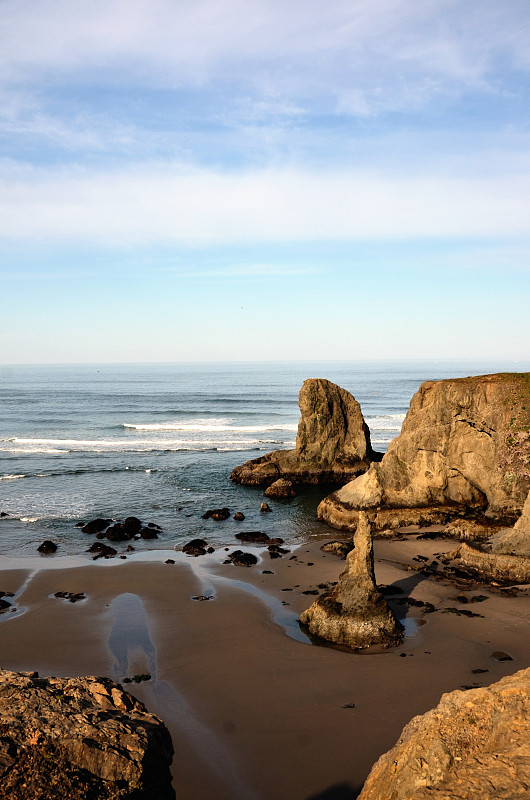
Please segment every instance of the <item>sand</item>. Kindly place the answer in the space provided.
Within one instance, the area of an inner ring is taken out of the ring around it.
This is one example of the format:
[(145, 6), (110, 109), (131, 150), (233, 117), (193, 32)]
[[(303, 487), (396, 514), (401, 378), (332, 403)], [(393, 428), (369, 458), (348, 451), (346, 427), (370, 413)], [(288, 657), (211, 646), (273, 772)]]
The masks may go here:
[[(262, 555), (258, 564), (250, 568), (222, 564), (224, 551), (196, 558), (169, 551), (131, 554), (126, 560), (92, 561), (54, 557), (0, 562), (0, 591), (15, 591), (14, 609), (0, 615), (0, 667), (16, 670), (34, 669), (45, 675), (107, 675), (117, 680), (148, 672), (152, 680), (126, 686), (167, 722), (175, 746), (174, 783), (179, 800), (300, 800), (355, 797), (375, 760), (394, 744), (406, 722), (438, 703), (441, 693), (470, 685), (486, 685), (530, 664), (530, 604), (525, 593), (513, 598), (480, 590), (489, 600), (464, 606), (450, 599), (462, 591), (417, 573), (413, 557), (451, 550), (455, 543), (441, 540), (417, 540), (413, 533), (402, 541), (375, 541), (377, 582), (397, 585), (414, 598), (433, 603), (437, 609), (454, 605), (484, 615), (483, 619), (440, 613), (424, 614), (420, 608), (395, 605), (399, 615), (407, 612), (407, 626), (412, 631), (401, 647), (386, 651), (351, 653), (311, 644), (298, 629), (296, 618), (315, 598), (302, 592), (337, 579), (344, 562), (319, 550), (320, 541), (301, 547), (280, 559), (271, 560), (265, 548), (242, 548)], [(87, 599), (76, 603), (54, 597), (56, 591), (84, 592)], [(514, 660), (502, 663), (491, 658), (493, 651), (506, 651)], [(199, 595), (212, 596), (208, 601), (192, 600)], [(489, 671), (474, 675), (474, 668)]]

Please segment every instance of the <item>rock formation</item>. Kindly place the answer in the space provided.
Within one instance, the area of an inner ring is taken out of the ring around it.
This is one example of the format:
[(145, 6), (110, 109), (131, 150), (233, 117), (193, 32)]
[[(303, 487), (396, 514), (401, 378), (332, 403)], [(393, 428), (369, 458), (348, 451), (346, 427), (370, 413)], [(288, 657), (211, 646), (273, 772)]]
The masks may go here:
[(358, 800), (426, 800), (430, 797), (434, 800), (514, 800), (528, 797), (530, 784), (530, 669), (525, 669), (488, 687), (445, 694), (437, 707), (423, 715), (414, 718), (404, 729), (396, 745), (379, 759), (373, 767)]
[(413, 398), (400, 435), (394, 440), (380, 463), (371, 465), (368, 471), (322, 501), (318, 510), (319, 518), (338, 529), (355, 530), (359, 509), (367, 510), (376, 529), (412, 524), (445, 523), (452, 517), (482, 511), (489, 517), (514, 522), (520, 513), (530, 486), (530, 373), (509, 373), (423, 383)]
[(116, 684), (106, 678), (39, 678), (38, 673), (18, 673), (0, 670), (0, 783), (2, 796), (14, 800), (62, 800), (67, 796), (69, 800), (119, 798), (126, 800), (175, 800), (169, 768), (173, 752), (170, 735), (161, 720), (148, 712), (142, 704)]
[(282, 477), (299, 484), (337, 483), (364, 472), (375, 455), (371, 448), (369, 430), (364, 421), (359, 404), (351, 394), (330, 381), (323, 379), (307, 379), (299, 392), (299, 404), (301, 415), (298, 427), (295, 450), (283, 450), (275, 451), (235, 468), (230, 478), (238, 483), (251, 486), (268, 486)]
[(399, 644), (402, 638), (402, 627), (377, 589), (374, 573), (373, 545), (369, 521), (366, 514), (361, 512), (354, 540), (354, 548), (346, 557), (346, 567), (339, 577), (338, 583), (330, 590), (319, 596), (315, 602), (300, 616), (300, 622), (308, 627), (309, 633), (319, 638), (358, 649), (377, 644), (388, 646)]
[(530, 558), (512, 555), (485, 552), (463, 542), (456, 550), (446, 554), (446, 558), (451, 560), (458, 569), (466, 571), (478, 580), (486, 582), (495, 581), (499, 583), (524, 584), (530, 583)]
[(266, 497), (276, 499), (293, 499), (296, 495), (292, 482), (284, 478), (280, 478), (272, 483), (266, 490), (264, 494)]
[(510, 555), (516, 555), (530, 558), (530, 491), (523, 507), (522, 514), (513, 528), (507, 529), (500, 532), (490, 540), (490, 545), (492, 552)]

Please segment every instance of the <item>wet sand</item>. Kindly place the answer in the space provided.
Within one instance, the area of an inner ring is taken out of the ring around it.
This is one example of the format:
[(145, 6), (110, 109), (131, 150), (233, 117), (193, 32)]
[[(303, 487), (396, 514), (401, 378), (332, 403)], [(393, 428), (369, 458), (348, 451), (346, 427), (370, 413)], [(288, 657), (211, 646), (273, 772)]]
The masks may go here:
[[(530, 603), (526, 593), (513, 598), (481, 589), (466, 594), (487, 594), (488, 600), (463, 606), (451, 599), (463, 590), (420, 574), (414, 557), (448, 551), (455, 543), (441, 540), (417, 540), (413, 534), (404, 541), (375, 541), (377, 582), (398, 586), (406, 596), (432, 603), (438, 610), (427, 615), (419, 606), (394, 605), (399, 616), (405, 614), (411, 635), (396, 649), (355, 654), (311, 644), (297, 627), (296, 618), (315, 598), (302, 592), (336, 580), (345, 563), (319, 549), (320, 542), (303, 546), (280, 559), (271, 560), (266, 549), (242, 548), (262, 555), (258, 564), (250, 568), (222, 564), (224, 551), (196, 558), (160, 551), (94, 563), (51, 557), (32, 562), (7, 560), (0, 564), (0, 591), (14, 591), (13, 608), (0, 615), (0, 667), (16, 670), (36, 670), (45, 675), (107, 675), (118, 680), (149, 672), (151, 680), (125, 686), (165, 720), (172, 734), (175, 750), (173, 773), (178, 799), (300, 800), (355, 797), (374, 761), (396, 741), (402, 728), (412, 717), (434, 706), (444, 692), (470, 685), (486, 685), (530, 664)], [(54, 597), (56, 591), (84, 592), (87, 599), (74, 603)], [(441, 613), (440, 609), (449, 606), (468, 609), (484, 618)], [(491, 658), (493, 651), (506, 651), (514, 660), (501, 663)], [(199, 595), (212, 596), (208, 601), (192, 600)]]

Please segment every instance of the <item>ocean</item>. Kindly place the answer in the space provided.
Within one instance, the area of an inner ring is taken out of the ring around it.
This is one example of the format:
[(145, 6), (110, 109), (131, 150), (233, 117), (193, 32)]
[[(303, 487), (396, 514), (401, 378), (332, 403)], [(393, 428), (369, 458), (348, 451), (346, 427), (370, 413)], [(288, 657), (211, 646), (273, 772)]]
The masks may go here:
[[(228, 479), (233, 467), (274, 449), (294, 448), (299, 412), (296, 396), (305, 378), (326, 378), (349, 390), (360, 403), (376, 451), (385, 452), (391, 440), (398, 435), (412, 396), (424, 380), (506, 371), (529, 371), (530, 362), (474, 361), (235, 363), (10, 366), (0, 367), (0, 511), (7, 515), (0, 518), (0, 556), (34, 556), (42, 539), (50, 539), (59, 545), (57, 556), (83, 554), (93, 540), (74, 526), (99, 516), (120, 520), (132, 515), (161, 526), (159, 540), (134, 542), (137, 549), (171, 549), (199, 536), (216, 547), (236, 545), (235, 534), (243, 530), (262, 530), (291, 544), (301, 543), (328, 530), (314, 518), (318, 502), (329, 490), (311, 489), (286, 504), (274, 505), (273, 514), (261, 515), (262, 490), (235, 485)], [(205, 510), (224, 507), (245, 513), (245, 522), (202, 520)]]

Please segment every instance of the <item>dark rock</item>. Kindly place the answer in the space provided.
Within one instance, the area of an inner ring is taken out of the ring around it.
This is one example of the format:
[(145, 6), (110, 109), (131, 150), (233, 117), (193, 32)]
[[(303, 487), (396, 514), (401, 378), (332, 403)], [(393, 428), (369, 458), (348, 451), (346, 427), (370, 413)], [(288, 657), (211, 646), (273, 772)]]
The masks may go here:
[(353, 548), (353, 541), (331, 541), (324, 544), (320, 547), (320, 551), (332, 553), (337, 556), (343, 560), (345, 560), (348, 554)]
[(168, 559), (164, 562), (167, 564), (175, 564), (175, 560), (173, 559)]
[[(160, 531), (163, 529), (159, 525), (152, 522), (147, 523), (147, 527), (156, 529), (156, 530)], [(181, 510), (180, 508), (179, 510)]]
[(271, 543), (270, 537), (266, 533), (258, 532), (243, 532), (235, 535), (235, 538), (243, 542), (248, 543)]
[(491, 654), (491, 658), (495, 660), (496, 661), (501, 662), (512, 661), (513, 659), (510, 655), (502, 651), (496, 651)]
[(269, 506), (266, 502), (262, 502), (260, 507), (260, 511), (263, 513), (271, 512), (271, 508)]
[(194, 539), (183, 546), (182, 551), (189, 555), (197, 556), (206, 554), (206, 549), (208, 546), (207, 542), (201, 539)]
[(0, 517), (3, 518), (7, 517), (10, 515), (6, 512), (0, 512)]
[(285, 548), (283, 548), (278, 545), (274, 544), (270, 544), (267, 549), (271, 553), (275, 552), (276, 553), (282, 555), (286, 555), (290, 553), (291, 551)]
[(117, 797), (126, 800), (175, 800), (169, 768), (173, 752), (170, 735), (160, 719), (147, 712), (144, 705), (107, 678), (39, 678), (38, 673), (18, 673), (0, 671), (0, 766), (1, 796), (10, 800), (65, 800), (110, 800)]
[(143, 527), (140, 531), (140, 535), (142, 539), (149, 540), (157, 539), (158, 537), (157, 529), (149, 527)]
[(206, 549), (206, 552), (209, 554), (211, 554), (215, 552), (215, 548), (214, 548), (210, 546)]
[(82, 592), (78, 593), (67, 592), (65, 591), (61, 591), (54, 594), (55, 598), (65, 599), (72, 603), (75, 603), (80, 601), (86, 599), (86, 595)]
[(131, 533), (132, 536), (140, 532), (142, 527), (142, 523), (137, 517), (131, 516), (124, 520), (123, 525), (124, 529)]
[(92, 553), (96, 553), (93, 560), (97, 560), (99, 558), (109, 558), (115, 556), (117, 553), (116, 549), (115, 549), (110, 546), (98, 541), (93, 543), (87, 552)]
[(0, 612), (4, 611), (12, 606), (12, 604), (2, 598), (0, 598)]
[(95, 534), (103, 531), (111, 525), (113, 519), (97, 518), (83, 526), (81, 530), (86, 533), (91, 534)]
[(213, 599), (214, 596), (210, 596), (201, 595), (197, 596), (193, 596), (191, 599), (195, 601), (207, 601)]
[(257, 563), (258, 560), (256, 556), (250, 553), (246, 553), (240, 550), (236, 550), (231, 553), (228, 557), (229, 562), (235, 565), (249, 567)]
[(282, 557), (280, 553), (276, 551), (269, 551), (269, 557), (272, 559), (277, 559)]
[(37, 549), (42, 554), (52, 554), (57, 551), (58, 547), (55, 543), (49, 540), (45, 540)]
[(230, 516), (230, 512), (228, 508), (225, 507), (221, 509), (216, 509), (207, 511), (202, 517), (204, 519), (210, 518), (216, 521), (222, 521), (228, 519)]
[(245, 517), (245, 515), (241, 512), (236, 512), (234, 515), (233, 519), (236, 521), (244, 521)]
[(125, 527), (124, 523), (116, 523), (108, 528), (105, 533), (106, 538), (114, 542), (128, 541), (133, 538), (133, 534), (129, 529)]

